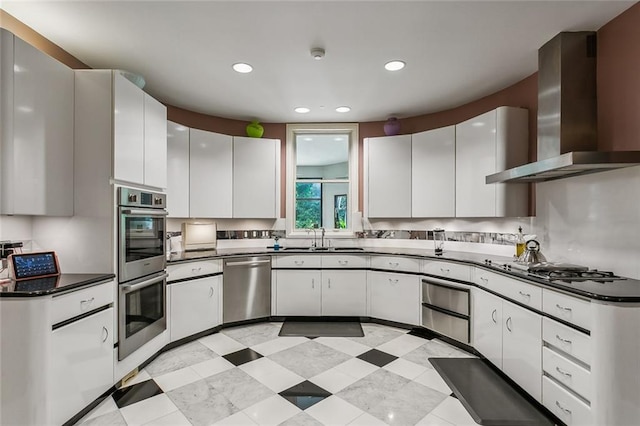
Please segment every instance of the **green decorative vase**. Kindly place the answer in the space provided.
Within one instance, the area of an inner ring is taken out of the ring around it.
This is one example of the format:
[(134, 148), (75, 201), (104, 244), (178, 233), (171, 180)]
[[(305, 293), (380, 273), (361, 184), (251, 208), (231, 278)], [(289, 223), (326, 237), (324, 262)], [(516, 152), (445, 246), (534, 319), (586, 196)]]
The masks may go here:
[(264, 129), (262, 125), (256, 120), (255, 120), (246, 126), (246, 130), (247, 136), (255, 138), (261, 138), (264, 132)]

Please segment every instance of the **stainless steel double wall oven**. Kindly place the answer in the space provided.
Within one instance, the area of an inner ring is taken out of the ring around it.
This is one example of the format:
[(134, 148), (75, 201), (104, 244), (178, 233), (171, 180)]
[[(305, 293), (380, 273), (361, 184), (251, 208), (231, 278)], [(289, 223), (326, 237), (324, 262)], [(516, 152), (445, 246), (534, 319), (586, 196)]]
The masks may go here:
[(118, 280), (119, 284), (118, 311), (118, 359), (121, 360), (158, 335), (166, 329), (166, 253), (165, 249), (166, 239), (166, 195), (152, 192), (120, 187), (118, 191)]

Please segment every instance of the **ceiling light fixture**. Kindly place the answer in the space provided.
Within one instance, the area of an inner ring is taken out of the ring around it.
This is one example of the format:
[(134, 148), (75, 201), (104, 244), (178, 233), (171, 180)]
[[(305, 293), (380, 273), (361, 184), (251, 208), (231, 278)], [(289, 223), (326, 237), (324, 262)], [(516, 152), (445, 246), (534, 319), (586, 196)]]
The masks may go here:
[(349, 112), (351, 109), (350, 107), (346, 106), (341, 106), (336, 108), (336, 112), (343, 113)]
[(384, 67), (388, 70), (391, 71), (397, 71), (403, 69), (406, 65), (404, 61), (397, 60), (393, 60), (391, 61), (386, 63)]
[(320, 60), (324, 58), (325, 54), (325, 50), (322, 48), (318, 48), (320, 47), (316, 48), (312, 48), (310, 52), (310, 53), (314, 60)]
[(310, 109), (306, 107), (297, 107), (293, 110), (298, 113), (305, 114), (311, 111), (310, 110)]
[(241, 73), (249, 73), (253, 70), (252, 66), (246, 63), (234, 63), (232, 67), (236, 72)]

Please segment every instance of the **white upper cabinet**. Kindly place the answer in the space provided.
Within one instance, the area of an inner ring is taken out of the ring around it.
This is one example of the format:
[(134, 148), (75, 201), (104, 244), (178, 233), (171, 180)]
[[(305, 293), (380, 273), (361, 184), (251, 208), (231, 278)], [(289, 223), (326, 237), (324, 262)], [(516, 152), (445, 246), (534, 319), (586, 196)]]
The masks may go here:
[(365, 189), (365, 216), (372, 218), (411, 218), (412, 202), (411, 198), (412, 186), (411, 158), (412, 154), (411, 134), (396, 136), (369, 138), (365, 139), (365, 156), (366, 162)]
[(144, 95), (144, 184), (160, 188), (167, 188), (167, 114), (166, 107), (161, 103), (146, 93)]
[(73, 216), (74, 85), (74, 74), (73, 70), (3, 29), (0, 34), (0, 90), (2, 94), (0, 108), (0, 122), (2, 161), (1, 165), (2, 199), (0, 214), (30, 215)]
[(416, 218), (437, 217), (453, 217), (455, 213), (455, 125), (414, 134), (412, 135), (411, 190), (411, 216)]
[(144, 133), (145, 129), (144, 114), (144, 92), (116, 71), (113, 76), (114, 104), (114, 114), (113, 118), (114, 132), (114, 179), (141, 184), (144, 180)]
[(279, 218), (280, 194), (280, 140), (243, 137), (233, 137), (233, 218)]
[(189, 187), (189, 172), (190, 168), (189, 161), (189, 129), (179, 124), (167, 121), (167, 209), (169, 217), (181, 218), (185, 218), (189, 217), (190, 192)]
[(528, 212), (528, 186), (508, 184), (485, 184), (485, 176), (528, 162), (528, 110), (511, 107), (501, 107), (456, 125), (456, 151), (455, 203), (456, 217), (505, 217), (526, 216)]
[(189, 201), (189, 216), (197, 218), (232, 218), (232, 211), (233, 147), (233, 141), (231, 136), (195, 129), (189, 129), (190, 158), (189, 185), (190, 190)]

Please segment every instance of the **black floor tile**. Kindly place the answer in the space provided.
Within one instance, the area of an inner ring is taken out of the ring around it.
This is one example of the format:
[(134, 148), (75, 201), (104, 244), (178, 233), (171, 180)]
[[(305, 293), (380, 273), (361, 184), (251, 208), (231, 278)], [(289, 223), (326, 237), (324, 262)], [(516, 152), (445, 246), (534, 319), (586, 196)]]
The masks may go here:
[(163, 393), (162, 389), (158, 386), (154, 380), (149, 380), (116, 390), (112, 396), (117, 406), (121, 408), (141, 401), (159, 394)]
[(408, 333), (407, 334), (415, 336), (420, 337), (427, 340), (431, 340), (434, 338), (438, 337), (436, 334), (426, 329), (420, 328), (414, 328)]
[(304, 410), (332, 395), (331, 393), (320, 387), (308, 381), (304, 381), (278, 394), (295, 405), (302, 410)]
[(379, 367), (382, 367), (395, 360), (399, 358), (395, 356), (375, 349), (373, 349), (360, 355), (356, 358), (366, 361)]
[(262, 355), (255, 351), (249, 348), (246, 348), (239, 351), (228, 354), (222, 357), (237, 366), (256, 360), (263, 357)]

